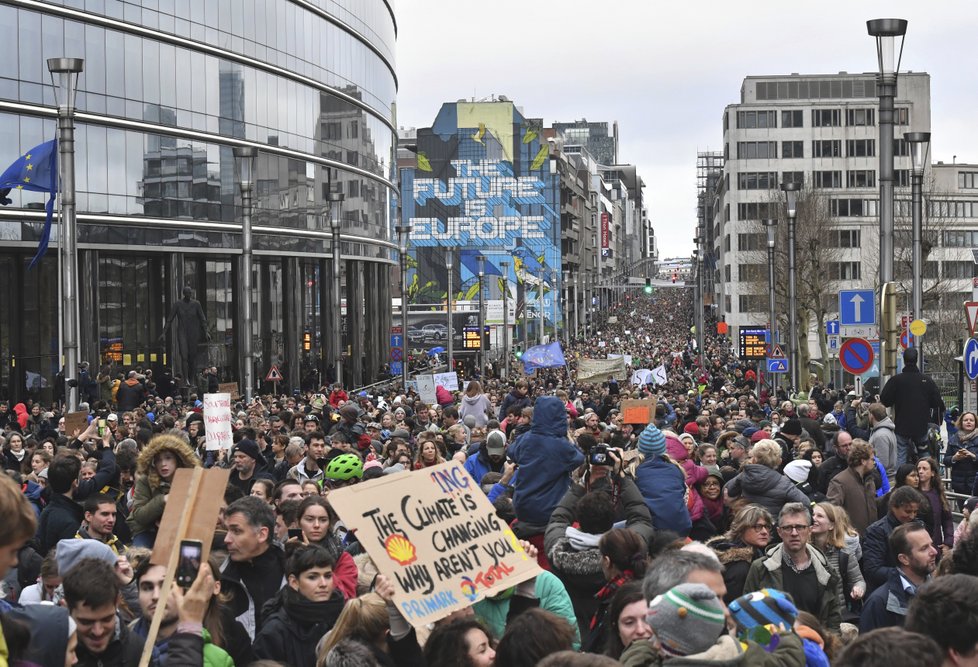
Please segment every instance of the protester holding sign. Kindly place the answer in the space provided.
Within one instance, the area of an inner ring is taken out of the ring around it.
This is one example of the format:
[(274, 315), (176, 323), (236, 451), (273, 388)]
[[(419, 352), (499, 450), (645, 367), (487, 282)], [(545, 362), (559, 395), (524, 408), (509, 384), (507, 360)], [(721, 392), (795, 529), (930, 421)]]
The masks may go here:
[(155, 541), (158, 526), (163, 514), (173, 476), (179, 468), (188, 468), (200, 465), (200, 461), (187, 443), (178, 437), (171, 435), (160, 435), (153, 438), (144, 450), (140, 453), (137, 463), (137, 476), (133, 504), (127, 521), (133, 533), (133, 545), (151, 547)]

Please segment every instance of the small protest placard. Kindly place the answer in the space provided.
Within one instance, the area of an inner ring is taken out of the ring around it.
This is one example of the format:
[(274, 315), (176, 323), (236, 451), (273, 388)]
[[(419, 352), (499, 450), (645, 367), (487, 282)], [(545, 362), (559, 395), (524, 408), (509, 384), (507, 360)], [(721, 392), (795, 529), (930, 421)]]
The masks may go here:
[(227, 393), (231, 396), (232, 400), (241, 396), (238, 384), (237, 382), (228, 382), (226, 383), (219, 383), (218, 388), (218, 393)]
[(528, 556), (509, 527), (499, 519), (485, 495), (459, 462), (451, 461), (422, 471), (396, 475), (331, 491), (330, 503), (347, 527), (357, 531), (357, 537), (381, 572), (390, 578), (396, 589), (394, 600), (402, 615), (418, 629), (486, 597), (495, 595), (540, 573), (536, 560)]
[(70, 412), (65, 415), (65, 433), (69, 438), (74, 437), (76, 431), (80, 434), (88, 428), (88, 412)]
[(433, 374), (433, 379), (436, 386), (441, 386), (450, 391), (458, 391), (459, 389), (458, 376), (456, 372), (448, 372), (444, 373)]
[(433, 375), (420, 375), (416, 377), (417, 387), (417, 391), (421, 400), (428, 405), (433, 405), (437, 403), (436, 386)]
[(214, 451), (231, 448), (233, 444), (232, 440), (231, 417), (231, 397), (229, 393), (218, 393), (214, 394), (204, 394), (203, 400), (206, 443), (206, 451)]
[(654, 400), (644, 400), (626, 399), (621, 402), (621, 408), (624, 424), (639, 424), (644, 425), (650, 423), (654, 418), (656, 404)]
[[(152, 553), (151, 562), (158, 565), (167, 565), (172, 551), (178, 547), (181, 540), (197, 540), (203, 543), (202, 561), (207, 562), (217, 521), (230, 473), (229, 469), (214, 467), (202, 472), (194, 493), (192, 479), (195, 468), (180, 468), (175, 473)], [(189, 513), (187, 520), (183, 521), (184, 515)], [(181, 523), (185, 527), (181, 534)]]

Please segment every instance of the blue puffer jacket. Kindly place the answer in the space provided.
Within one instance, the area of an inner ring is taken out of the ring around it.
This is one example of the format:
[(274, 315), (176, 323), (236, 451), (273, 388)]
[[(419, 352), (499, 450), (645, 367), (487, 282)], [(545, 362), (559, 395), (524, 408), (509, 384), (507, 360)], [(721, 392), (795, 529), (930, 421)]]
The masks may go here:
[(685, 499), (686, 485), (684, 472), (677, 465), (658, 456), (654, 456), (643, 461), (636, 470), (636, 483), (652, 515), (652, 521), (656, 530), (670, 530), (685, 538), (693, 527)]
[(563, 402), (557, 397), (545, 396), (537, 399), (534, 409), (530, 431), (517, 438), (507, 449), (507, 456), (519, 466), (519, 473), (514, 479), (514, 508), (517, 518), (522, 522), (543, 526), (548, 523), (553, 509), (557, 506), (570, 485), (570, 473), (584, 462), (584, 454), (568, 439), (566, 409)]

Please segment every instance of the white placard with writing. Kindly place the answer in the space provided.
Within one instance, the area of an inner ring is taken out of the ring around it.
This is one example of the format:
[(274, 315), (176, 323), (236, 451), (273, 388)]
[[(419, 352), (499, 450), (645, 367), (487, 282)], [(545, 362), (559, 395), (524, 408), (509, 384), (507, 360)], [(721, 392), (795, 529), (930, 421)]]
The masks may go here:
[(232, 448), (231, 409), (231, 397), (229, 393), (215, 393), (213, 394), (204, 394), (203, 400), (204, 412), (204, 419), (207, 451), (213, 451)]
[(447, 372), (445, 373), (439, 373), (433, 375), (434, 382), (436, 387), (439, 385), (450, 391), (459, 391), (458, 377), (456, 372)]

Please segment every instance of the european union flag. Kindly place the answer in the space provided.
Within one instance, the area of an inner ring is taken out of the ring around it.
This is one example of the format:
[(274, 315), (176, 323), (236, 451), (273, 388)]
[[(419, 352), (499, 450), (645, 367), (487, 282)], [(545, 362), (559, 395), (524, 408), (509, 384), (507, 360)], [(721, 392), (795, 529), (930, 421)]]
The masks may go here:
[(17, 189), (48, 192), (50, 197), (46, 205), (46, 221), (37, 252), (30, 265), (32, 269), (46, 252), (50, 237), (54, 202), (58, 189), (57, 146), (56, 140), (43, 143), (33, 148), (19, 158), (0, 175), (0, 204), (5, 205), (12, 203), (7, 196), (11, 190)]
[(566, 365), (566, 361), (559, 342), (557, 341), (544, 345), (539, 345), (531, 347), (525, 351), (521, 358), (523, 363), (525, 372), (528, 373), (537, 368), (545, 368), (558, 367)]

